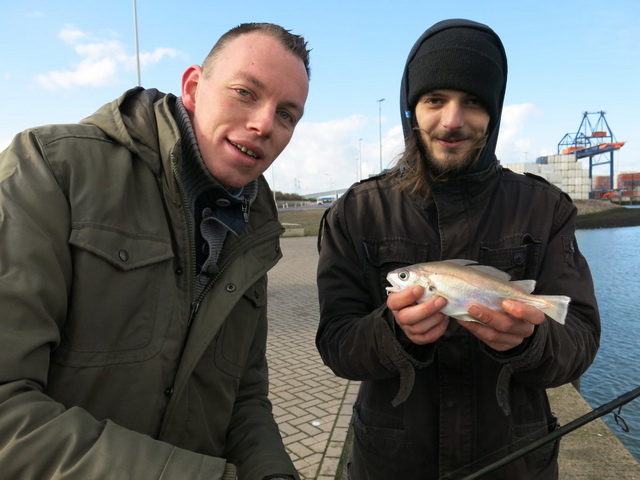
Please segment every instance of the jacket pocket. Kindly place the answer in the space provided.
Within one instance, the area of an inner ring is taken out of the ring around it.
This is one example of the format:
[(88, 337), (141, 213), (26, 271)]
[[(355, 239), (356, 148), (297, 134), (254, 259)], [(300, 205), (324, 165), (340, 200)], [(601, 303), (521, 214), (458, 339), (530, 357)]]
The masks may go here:
[(518, 233), (493, 241), (489, 241), (481, 242), (479, 263), (495, 267), (511, 275), (513, 280), (530, 279), (538, 278), (537, 277), (542, 238), (533, 236), (527, 233)]
[(215, 342), (215, 364), (221, 371), (238, 379), (242, 377), (252, 345), (258, 331), (258, 342), (266, 342), (267, 322), (266, 315), (267, 293), (267, 278), (263, 277), (246, 291), (239, 300), (222, 326)]
[[(551, 433), (558, 428), (558, 422), (555, 417), (551, 417), (551, 420), (532, 424), (514, 426), (512, 431), (513, 437), (513, 442), (511, 451), (514, 452), (529, 445)], [(525, 466), (524, 471), (539, 471), (544, 467), (550, 464), (557, 457), (559, 448), (559, 439), (546, 444), (524, 456), (521, 461)]]
[(73, 227), (70, 240), (73, 262), (73, 273), (67, 317), (61, 328), (61, 338), (59, 347), (53, 352), (52, 361), (61, 365), (72, 366), (102, 366), (119, 363), (144, 361), (156, 355), (163, 345), (175, 302), (175, 283), (171, 261), (173, 254), (170, 241), (156, 236), (134, 235), (109, 227), (93, 224)]
[(364, 273), (374, 291), (379, 291), (378, 303), (387, 297), (385, 287), (388, 283), (386, 279), (388, 273), (394, 269), (409, 265), (426, 261), (428, 250), (428, 244), (414, 241), (403, 237), (381, 237), (379, 238), (363, 238), (363, 244), (365, 255), (365, 263), (363, 267)]
[(353, 411), (352, 424), (355, 435), (361, 448), (363, 448), (372, 453), (378, 453), (387, 458), (395, 458), (403, 452), (407, 452), (407, 434), (402, 425), (394, 425), (392, 420), (386, 415), (364, 408), (359, 403), (355, 403)]

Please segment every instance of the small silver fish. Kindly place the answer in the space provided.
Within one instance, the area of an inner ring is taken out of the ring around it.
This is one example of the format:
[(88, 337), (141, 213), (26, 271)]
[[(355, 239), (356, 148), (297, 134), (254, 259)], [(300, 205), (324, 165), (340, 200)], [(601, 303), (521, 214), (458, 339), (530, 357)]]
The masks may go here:
[(448, 303), (441, 313), (460, 320), (478, 322), (467, 313), (471, 304), (482, 305), (495, 311), (503, 312), (501, 305), (502, 301), (508, 299), (536, 307), (558, 323), (564, 324), (570, 298), (562, 295), (534, 295), (530, 293), (535, 289), (536, 280), (524, 280), (510, 281), (511, 277), (506, 273), (493, 267), (480, 265), (471, 260), (454, 259), (444, 261), (421, 263), (397, 269), (386, 275), (391, 286), (386, 288), (388, 293), (400, 291), (415, 285), (423, 286), (426, 290), (417, 303), (423, 302), (436, 295), (444, 297)]

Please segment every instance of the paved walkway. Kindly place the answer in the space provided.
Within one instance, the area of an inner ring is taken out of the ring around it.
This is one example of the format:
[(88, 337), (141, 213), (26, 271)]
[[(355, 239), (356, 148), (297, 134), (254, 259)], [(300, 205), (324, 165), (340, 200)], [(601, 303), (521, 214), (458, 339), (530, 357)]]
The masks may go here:
[(267, 356), (270, 368), (270, 398), (274, 406), (274, 414), (279, 425), (285, 445), (302, 479), (334, 480), (346, 436), (357, 385), (337, 377), (323, 364), (315, 346), (315, 335), (319, 317), (316, 278), (317, 253), (314, 237), (292, 237), (281, 239), (284, 257), (269, 275), (269, 320), (270, 324)]
[[(335, 480), (346, 437), (353, 403), (357, 392), (357, 382), (349, 382), (336, 376), (323, 364), (315, 347), (315, 335), (319, 317), (317, 292), (315, 279), (317, 260), (316, 241), (314, 237), (287, 237), (281, 239), (284, 257), (269, 275), (269, 335), (267, 355), (270, 367), (271, 390), (270, 396), (285, 445), (303, 480)], [(564, 437), (561, 443), (560, 458), (560, 480), (601, 480), (640, 479), (640, 465), (605, 424), (600, 419)], [(553, 409), (563, 426), (591, 410), (571, 384), (549, 391)]]

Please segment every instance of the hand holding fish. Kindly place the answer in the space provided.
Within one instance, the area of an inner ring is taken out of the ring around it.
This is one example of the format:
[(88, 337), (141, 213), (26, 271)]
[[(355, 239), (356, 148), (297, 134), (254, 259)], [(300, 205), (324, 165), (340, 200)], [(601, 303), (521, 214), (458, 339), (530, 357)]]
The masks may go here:
[(398, 292), (390, 294), (387, 300), (387, 305), (392, 312), (396, 322), (403, 332), (413, 343), (421, 345), (435, 342), (445, 333), (450, 318), (439, 311), (446, 305), (446, 300), (438, 296), (421, 303), (416, 303), (423, 295), (424, 289), (418, 285)]
[(501, 303), (504, 312), (496, 311), (480, 305), (472, 305), (469, 309), (469, 314), (480, 322), (458, 321), (458, 323), (491, 348), (499, 352), (503, 352), (519, 346), (525, 339), (534, 333), (535, 326), (545, 322), (545, 315), (536, 307), (515, 301), (505, 301)]
[[(512, 280), (505, 272), (467, 260), (454, 259), (438, 262), (416, 264), (389, 272), (387, 278), (391, 286), (386, 288), (390, 296), (409, 289), (414, 293), (402, 299), (414, 298), (418, 304), (428, 303), (424, 310), (410, 310), (411, 314), (399, 311), (394, 313), (397, 322), (406, 333), (401, 323), (410, 326), (410, 333), (426, 333), (426, 325), (421, 324), (427, 317), (435, 314), (436, 299), (442, 297), (447, 300), (440, 313), (457, 319), (471, 332), (494, 349), (502, 351), (515, 347), (533, 333), (534, 327), (545, 320), (545, 315), (563, 325), (571, 298), (561, 295), (534, 295), (535, 280)], [(400, 308), (409, 306), (400, 302)], [(478, 325), (465, 325), (466, 321)], [(416, 286), (424, 287), (417, 290)]]

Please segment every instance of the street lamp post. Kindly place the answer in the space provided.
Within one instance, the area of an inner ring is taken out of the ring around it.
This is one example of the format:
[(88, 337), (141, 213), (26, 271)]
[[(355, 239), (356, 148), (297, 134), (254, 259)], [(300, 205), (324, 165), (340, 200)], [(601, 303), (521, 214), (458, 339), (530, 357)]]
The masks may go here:
[(362, 178), (362, 138), (360, 138), (359, 141), (359, 161), (358, 176), (357, 181), (360, 181)]
[(331, 174), (327, 173), (324, 174), (329, 177), (329, 190), (334, 192), (333, 193), (334, 200), (337, 200), (337, 192), (335, 188), (332, 186), (334, 185), (333, 183)]
[(138, 39), (137, 16), (137, 11), (136, 0), (133, 0), (133, 14), (134, 26), (135, 48), (136, 65), (137, 73), (137, 86), (141, 86), (140, 70), (139, 47)]
[(382, 145), (381, 124), (381, 104), (385, 99), (383, 98), (376, 101), (379, 103), (379, 138), (380, 158), (380, 172), (382, 172)]

